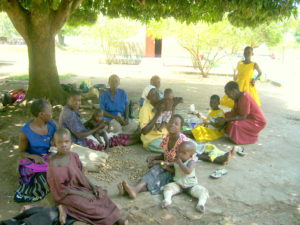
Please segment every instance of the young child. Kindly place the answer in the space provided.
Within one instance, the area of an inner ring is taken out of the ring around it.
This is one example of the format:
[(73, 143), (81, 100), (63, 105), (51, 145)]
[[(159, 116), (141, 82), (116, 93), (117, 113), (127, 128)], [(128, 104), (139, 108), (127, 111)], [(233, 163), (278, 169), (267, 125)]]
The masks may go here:
[(162, 207), (165, 208), (170, 205), (171, 205), (172, 201), (172, 196), (173, 196), (186, 190), (192, 197), (198, 198), (198, 202), (196, 208), (200, 212), (204, 212), (205, 208), (205, 204), (209, 196), (207, 189), (200, 185), (198, 183), (195, 170), (195, 161), (193, 160), (193, 156), (196, 150), (195, 144), (189, 141), (184, 141), (186, 142), (181, 143), (178, 150), (175, 163), (174, 164), (174, 168), (172, 168), (167, 165), (163, 165), (164, 168), (171, 171), (175, 171), (174, 182), (168, 184), (164, 186), (163, 191), (164, 199), (162, 203)]
[(206, 117), (200, 113), (197, 114), (198, 117), (204, 120), (203, 124), (197, 126), (193, 129), (191, 131), (195, 140), (202, 142), (210, 141), (215, 140), (223, 136), (224, 134), (224, 130), (220, 130), (216, 125), (215, 123), (215, 119), (219, 117), (225, 117), (224, 111), (223, 110), (219, 108), (220, 102), (220, 97), (217, 95), (212, 95), (210, 98), (210, 106), (211, 108), (207, 117)]
[(108, 198), (107, 191), (98, 186), (97, 186), (90, 182), (83, 172), (83, 167), (78, 155), (74, 152), (70, 152), (71, 144), (72, 144), (70, 132), (66, 129), (62, 128), (57, 130), (54, 137), (54, 142), (57, 149), (57, 153), (51, 157), (47, 174), (47, 180), (51, 190), (52, 195), (56, 204), (62, 205), (64, 212), (77, 220), (90, 224), (101, 224), (105, 225), (116, 224), (123, 225), (128, 224), (128, 221), (121, 218), (120, 211), (116, 205)]
[(107, 134), (105, 130), (106, 124), (105, 126), (105, 122), (103, 119), (103, 114), (104, 114), (103, 110), (99, 109), (96, 109), (93, 114), (91, 118), (87, 121), (85, 122), (84, 126), (89, 129), (91, 130), (97, 128), (95, 127), (99, 127), (101, 124), (103, 127), (103, 128), (93, 135), (98, 141), (98, 142), (103, 144), (105, 149), (108, 147), (109, 141)]
[(162, 131), (163, 127), (165, 127), (168, 123), (170, 119), (171, 118), (176, 106), (180, 103), (182, 102), (182, 98), (174, 98), (173, 90), (168, 88), (169, 89), (165, 89), (164, 94), (164, 98), (157, 103), (153, 110), (155, 111), (160, 110), (161, 112), (161, 114), (156, 121), (155, 126), (156, 130), (161, 131)]

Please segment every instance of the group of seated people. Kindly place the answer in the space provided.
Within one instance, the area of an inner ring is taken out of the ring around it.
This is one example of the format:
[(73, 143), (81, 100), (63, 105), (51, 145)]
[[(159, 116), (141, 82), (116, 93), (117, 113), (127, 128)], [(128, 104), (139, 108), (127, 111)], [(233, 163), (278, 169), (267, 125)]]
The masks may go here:
[[(66, 224), (70, 218), (92, 224), (125, 224), (129, 222), (121, 218), (119, 208), (107, 197), (107, 191), (89, 181), (83, 172), (83, 167), (77, 154), (70, 151), (72, 143), (87, 147), (87, 151), (102, 150), (120, 145), (125, 146), (134, 144), (141, 141), (144, 149), (162, 154), (148, 157), (147, 162), (149, 170), (135, 187), (124, 180), (117, 185), (120, 195), (126, 195), (134, 199), (140, 191), (148, 191), (152, 194), (158, 194), (163, 193), (164, 197), (162, 207), (170, 206), (172, 196), (186, 190), (194, 197), (198, 198), (197, 210), (203, 213), (205, 204), (209, 196), (207, 189), (199, 185), (195, 173), (195, 156), (201, 160), (223, 164), (228, 162), (234, 152), (234, 148), (229, 152), (220, 151), (215, 145), (197, 143), (191, 139), (203, 142), (218, 139), (226, 133), (231, 141), (237, 144), (251, 144), (257, 142), (259, 132), (266, 126), (266, 120), (261, 109), (247, 92), (241, 92), (237, 83), (232, 81), (225, 85), (225, 94), (235, 102), (234, 108), (229, 112), (225, 113), (219, 108), (220, 98), (214, 94), (209, 101), (211, 109), (208, 118), (197, 112), (197, 116), (204, 119), (204, 123), (197, 126), (191, 130), (183, 133), (182, 128), (185, 122), (181, 115), (174, 114), (176, 105), (182, 102), (182, 98), (175, 98), (171, 89), (165, 89), (164, 96), (160, 90), (160, 78), (156, 76), (151, 77), (151, 84), (145, 88), (140, 102), (139, 125), (133, 120), (129, 119), (129, 102), (126, 92), (118, 88), (121, 79), (116, 75), (111, 75), (108, 82), (109, 88), (99, 96), (100, 106), (93, 114), (89, 120), (84, 123), (79, 112), (81, 101), (80, 92), (75, 91), (69, 94), (67, 103), (61, 111), (58, 125), (53, 121), (51, 104), (47, 100), (39, 99), (33, 102), (31, 106), (31, 112), (34, 118), (21, 128), (19, 147), (22, 153), (22, 159), (19, 164), (19, 185), (14, 198), (16, 202), (33, 202), (43, 199), (50, 190), (57, 206), (58, 218), (62, 224)], [(115, 133), (110, 131), (113, 123), (117, 124), (121, 128)], [(57, 154), (52, 154), (48, 151), (52, 145), (57, 148)]]

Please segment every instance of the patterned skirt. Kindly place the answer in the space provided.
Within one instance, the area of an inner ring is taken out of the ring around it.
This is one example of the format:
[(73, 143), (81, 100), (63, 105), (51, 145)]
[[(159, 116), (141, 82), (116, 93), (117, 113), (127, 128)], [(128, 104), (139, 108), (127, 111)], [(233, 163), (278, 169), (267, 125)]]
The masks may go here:
[(147, 184), (147, 188), (150, 193), (154, 195), (154, 194), (158, 194), (162, 193), (163, 189), (163, 185), (164, 186), (172, 181), (173, 181), (173, 177), (174, 175), (168, 171), (162, 168), (160, 164), (155, 164), (142, 178), (142, 180)]
[[(110, 138), (109, 137), (109, 142), (108, 146), (109, 148), (117, 146), (127, 146), (130, 138), (130, 135), (126, 134), (117, 134), (119, 135), (115, 135)], [(89, 135), (86, 139), (86, 141), (87, 147), (91, 149), (100, 151), (105, 150), (105, 146), (104, 143), (100, 142), (95, 138), (90, 138), (90, 136)]]
[(45, 164), (36, 164), (33, 160), (26, 158), (21, 160), (19, 164), (19, 186), (15, 193), (14, 200), (17, 202), (32, 202), (40, 200), (44, 198), (49, 192), (49, 187), (46, 178), (46, 173), (48, 169), (48, 164), (46, 160), (50, 156), (46, 155), (42, 156), (45, 160)]

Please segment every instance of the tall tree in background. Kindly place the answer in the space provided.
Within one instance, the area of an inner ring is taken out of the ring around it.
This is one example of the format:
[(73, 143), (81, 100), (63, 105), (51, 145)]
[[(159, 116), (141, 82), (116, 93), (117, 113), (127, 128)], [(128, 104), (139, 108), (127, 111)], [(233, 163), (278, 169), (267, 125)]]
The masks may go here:
[(151, 0), (46, 0), (0, 0), (0, 10), (4, 10), (8, 15), (16, 29), (27, 43), (29, 62), (29, 86), (27, 96), (29, 98), (45, 97), (49, 99), (53, 102), (62, 102), (63, 96), (59, 83), (58, 73), (55, 60), (55, 36), (59, 32), (70, 16), (74, 18), (74, 22), (79, 24), (91, 19), (95, 21), (99, 13), (113, 17), (128, 17), (144, 21), (163, 18), (173, 17), (177, 20), (191, 22), (203, 21), (211, 23), (221, 21), (224, 15), (228, 13), (228, 18), (231, 23), (238, 26), (254, 26), (261, 23), (285, 18), (297, 13), (297, 4), (300, 0), (291, 0), (287, 1), (277, 0), (272, 1), (268, 0), (255, 0), (251, 1), (229, 0), (194, 1), (190, 0), (173, 1)]

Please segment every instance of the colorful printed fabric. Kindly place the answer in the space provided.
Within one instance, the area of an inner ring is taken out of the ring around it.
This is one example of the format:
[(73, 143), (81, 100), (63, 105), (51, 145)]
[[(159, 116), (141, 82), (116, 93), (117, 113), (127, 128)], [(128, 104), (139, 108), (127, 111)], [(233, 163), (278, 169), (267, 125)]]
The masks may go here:
[(17, 202), (32, 202), (40, 200), (44, 198), (49, 192), (49, 188), (46, 179), (46, 173), (48, 169), (48, 162), (49, 154), (48, 154), (41, 157), (45, 160), (45, 164), (38, 164), (29, 158), (25, 158), (20, 161), (19, 166), (19, 186), (15, 193), (14, 200)]
[(174, 162), (174, 161), (176, 157), (176, 153), (178, 149), (178, 148), (181, 143), (189, 140), (184, 134), (180, 133), (179, 137), (172, 149), (169, 150), (168, 148), (168, 144), (170, 135), (168, 134), (164, 137), (162, 141), (160, 146), (164, 151), (164, 160), (168, 162)]
[(22, 159), (19, 164), (19, 184), (24, 184), (22, 183), (28, 184), (32, 183), (32, 180), (35, 174), (38, 173), (47, 172), (48, 168), (48, 164), (47, 159), (48, 161), (49, 154), (45, 154), (47, 155), (41, 156), (45, 161), (45, 163), (43, 164), (38, 164), (34, 162), (34, 160), (27, 158)]

